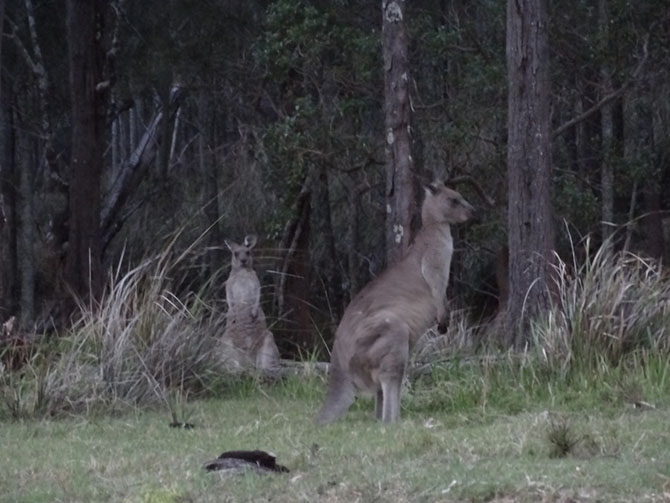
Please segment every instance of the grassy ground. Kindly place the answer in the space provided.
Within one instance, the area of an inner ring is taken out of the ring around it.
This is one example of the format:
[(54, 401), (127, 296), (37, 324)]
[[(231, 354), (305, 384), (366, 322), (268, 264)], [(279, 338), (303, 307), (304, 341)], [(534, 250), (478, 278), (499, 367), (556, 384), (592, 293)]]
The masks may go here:
[[(429, 380), (414, 384), (403, 400), (402, 420), (388, 427), (372, 420), (372, 403), (361, 399), (343, 421), (321, 429), (310, 422), (320, 403), (324, 385), (319, 378), (293, 379), (271, 385), (242, 384), (227, 390), (220, 398), (186, 404), (187, 419), (197, 426), (191, 430), (169, 428), (170, 414), (165, 410), (126, 411), (115, 416), (103, 415), (54, 420), (1, 421), (0, 425), (0, 502), (183, 502), (262, 501), (284, 502), (301, 501), (413, 501), (577, 502), (588, 501), (670, 501), (670, 432), (667, 419), (670, 406), (664, 376), (639, 375), (639, 380), (612, 375), (564, 380), (540, 380), (531, 373), (476, 370), (447, 370)], [(225, 450), (259, 448), (276, 453), (279, 462), (291, 468), (289, 474), (262, 476), (249, 474), (232, 476), (204, 472), (202, 464)], [(643, 401), (653, 406), (633, 406)]]

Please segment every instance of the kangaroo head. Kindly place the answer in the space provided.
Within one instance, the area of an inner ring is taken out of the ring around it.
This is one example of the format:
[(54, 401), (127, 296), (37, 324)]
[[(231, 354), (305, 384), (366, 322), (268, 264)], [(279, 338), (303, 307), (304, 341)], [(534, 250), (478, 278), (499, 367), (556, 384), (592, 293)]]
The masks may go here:
[(257, 239), (255, 235), (249, 235), (244, 238), (244, 243), (241, 245), (229, 240), (225, 240), (227, 247), (231, 250), (232, 256), (232, 269), (240, 269), (242, 268), (251, 269), (253, 264), (252, 249), (256, 245)]
[(422, 208), (422, 216), (423, 226), (431, 223), (452, 224), (463, 223), (470, 219), (474, 212), (474, 208), (465, 200), (461, 194), (454, 190), (448, 188), (442, 183), (435, 182), (425, 187), (425, 197)]

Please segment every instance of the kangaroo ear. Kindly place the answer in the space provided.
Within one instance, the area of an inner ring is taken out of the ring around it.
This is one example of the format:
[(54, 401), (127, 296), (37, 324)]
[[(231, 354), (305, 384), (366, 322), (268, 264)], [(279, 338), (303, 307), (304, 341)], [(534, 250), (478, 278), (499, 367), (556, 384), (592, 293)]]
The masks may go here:
[(431, 183), (426, 185), (425, 186), (425, 190), (430, 193), (430, 194), (435, 195), (439, 192), (441, 186), (443, 186), (443, 182), (439, 181), (440, 180), (436, 180)]
[(234, 241), (227, 239), (224, 240), (224, 241), (229, 250), (233, 251), (233, 247), (238, 246)]
[(248, 248), (252, 248), (256, 245), (257, 241), (257, 237), (254, 235), (247, 235), (245, 238), (244, 243)]

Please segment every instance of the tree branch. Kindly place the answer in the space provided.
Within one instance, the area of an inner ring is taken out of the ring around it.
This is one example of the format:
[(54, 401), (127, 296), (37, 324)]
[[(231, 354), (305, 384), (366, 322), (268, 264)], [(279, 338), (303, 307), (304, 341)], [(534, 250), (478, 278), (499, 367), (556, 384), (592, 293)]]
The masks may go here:
[(644, 38), (643, 49), (643, 55), (636, 67), (625, 82), (621, 86), (620, 88), (605, 96), (600, 101), (584, 112), (563, 124), (552, 132), (552, 138), (556, 138), (575, 125), (587, 119), (592, 115), (599, 111), (603, 107), (620, 96), (633, 85), (635, 81), (639, 76), (644, 65), (648, 58), (648, 50), (649, 32)]
[(445, 185), (457, 185), (461, 183), (466, 183), (473, 187), (478, 194), (486, 204), (490, 207), (495, 207), (495, 200), (486, 193), (480, 184), (473, 179), (470, 175), (462, 175), (456, 177), (450, 178), (445, 181)]

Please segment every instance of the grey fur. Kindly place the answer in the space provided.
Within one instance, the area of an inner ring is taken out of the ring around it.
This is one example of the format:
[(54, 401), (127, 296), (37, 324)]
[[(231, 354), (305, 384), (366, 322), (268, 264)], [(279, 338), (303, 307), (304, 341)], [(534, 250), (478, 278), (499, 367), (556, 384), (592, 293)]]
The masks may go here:
[(400, 395), (401, 385), (411, 349), (423, 332), (436, 322), (443, 323), (446, 317), (445, 297), (453, 248), (450, 225), (465, 222), (472, 216), (473, 207), (457, 192), (437, 183), (426, 187), (424, 202), (422, 206), (422, 227), (404, 258), (386, 269), (383, 273), (365, 286), (349, 304), (337, 330), (332, 351), (328, 389), (324, 403), (316, 419), (317, 423), (323, 424), (336, 421), (348, 410), (357, 394), (371, 393), (376, 395), (376, 417), (386, 423), (397, 421), (400, 415)]
[(226, 283), (226, 293), (228, 308), (225, 331), (223, 338), (225, 343), (232, 346), (238, 353), (237, 364), (244, 367), (252, 365), (261, 370), (273, 370), (279, 365), (279, 353), (273, 335), (267, 328), (266, 320), (260, 304), (261, 285), (253, 267), (253, 259), (252, 250), (258, 240), (253, 234), (245, 237), (244, 244), (240, 245), (232, 241), (226, 240), (226, 244), (232, 252), (231, 271)]

